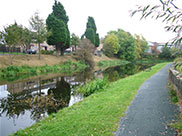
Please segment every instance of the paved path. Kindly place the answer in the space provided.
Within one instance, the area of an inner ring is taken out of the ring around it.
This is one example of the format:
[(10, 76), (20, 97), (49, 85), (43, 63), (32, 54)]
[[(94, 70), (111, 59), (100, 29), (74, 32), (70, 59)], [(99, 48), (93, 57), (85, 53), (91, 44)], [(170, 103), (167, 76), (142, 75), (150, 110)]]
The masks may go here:
[(169, 136), (173, 136), (175, 135), (175, 131), (173, 129), (169, 128), (165, 125), (175, 119), (176, 116), (175, 116), (178, 112), (178, 108), (177, 106), (170, 103), (170, 101), (168, 93), (169, 92), (168, 85), (168, 69), (170, 65), (171, 64), (167, 64), (164, 68), (154, 75), (143, 84), (138, 91), (137, 95), (136, 96), (132, 102), (126, 113), (126, 116), (121, 119), (120, 126), (117, 132), (116, 131), (116, 136)]

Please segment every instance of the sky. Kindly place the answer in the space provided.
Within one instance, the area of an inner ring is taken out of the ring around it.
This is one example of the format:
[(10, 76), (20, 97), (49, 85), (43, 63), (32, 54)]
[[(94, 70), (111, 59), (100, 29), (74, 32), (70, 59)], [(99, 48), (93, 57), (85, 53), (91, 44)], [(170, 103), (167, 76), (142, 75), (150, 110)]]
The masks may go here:
[[(68, 26), (71, 33), (75, 33), (76, 35), (81, 36), (85, 32), (88, 16), (92, 16), (95, 20), (97, 28), (97, 32), (99, 33), (100, 37), (104, 37), (109, 31), (113, 30), (122, 29), (134, 35), (135, 34), (143, 35), (147, 41), (158, 42), (166, 42), (170, 40), (175, 36), (171, 32), (166, 32), (164, 28), (165, 24), (159, 20), (155, 20), (148, 18), (141, 21), (139, 15), (132, 17), (130, 15), (130, 10), (136, 9), (136, 5), (159, 4), (159, 0), (57, 0), (62, 3), (64, 7), (69, 18)], [(24, 26), (29, 27), (29, 20), (32, 15), (37, 11), (40, 13), (40, 17), (46, 20), (47, 16), (52, 12), (52, 7), (54, 3), (54, 0), (1, 0), (1, 6), (0, 11), (1, 15), (0, 24), (0, 30), (2, 30), (4, 26), (10, 25), (16, 21), (18, 24), (22, 24)]]

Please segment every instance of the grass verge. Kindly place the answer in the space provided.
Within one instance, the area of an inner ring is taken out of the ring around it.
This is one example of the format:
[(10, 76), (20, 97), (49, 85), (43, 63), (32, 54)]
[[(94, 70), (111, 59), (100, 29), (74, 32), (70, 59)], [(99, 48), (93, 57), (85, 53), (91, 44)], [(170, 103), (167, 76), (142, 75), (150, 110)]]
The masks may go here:
[(82, 101), (70, 107), (60, 110), (57, 114), (53, 114), (41, 121), (26, 129), (17, 132), (12, 135), (15, 136), (61, 136), (106, 136), (115, 135), (112, 133), (117, 130), (120, 119), (122, 117), (125, 115), (124, 113), (137, 92), (142, 83), (158, 71), (168, 63), (161, 63), (152, 67), (152, 70), (149, 72), (143, 71), (134, 75), (128, 77), (117, 81), (110, 84), (109, 87), (102, 91), (97, 92), (87, 97)]
[(98, 66), (102, 68), (111, 67), (120, 65), (124, 65), (129, 63), (129, 61), (123, 60), (112, 60), (110, 61), (102, 61), (98, 62)]

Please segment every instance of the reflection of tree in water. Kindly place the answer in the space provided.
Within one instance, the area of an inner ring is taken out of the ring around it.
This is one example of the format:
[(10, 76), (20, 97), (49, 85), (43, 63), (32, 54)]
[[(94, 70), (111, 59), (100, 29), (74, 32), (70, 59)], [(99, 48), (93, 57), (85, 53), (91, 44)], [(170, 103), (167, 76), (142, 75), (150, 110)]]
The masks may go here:
[(107, 76), (110, 82), (116, 81), (120, 78), (117, 70), (111, 70), (111, 69), (105, 73), (104, 76), (106, 77)]
[(132, 75), (138, 72), (138, 65), (137, 65), (133, 63), (130, 63), (122, 66), (120, 66), (120, 70), (124, 76), (125, 77), (129, 75)]
[(17, 117), (21, 114), (24, 114), (25, 112), (25, 110), (27, 110), (31, 108), (30, 104), (28, 103), (31, 101), (29, 101), (31, 97), (31, 95), (26, 95), (26, 99), (25, 100), (24, 96), (20, 96), (17, 94), (11, 94), (6, 98), (4, 98), (0, 99), (1, 106), (0, 104), (1, 111), (2, 110), (0, 114), (4, 113), (5, 111), (7, 116), (8, 115), (9, 117), (13, 117), (13, 119), (16, 115)]
[(78, 75), (77, 73), (75, 80), (79, 82), (84, 82), (84, 83), (88, 81), (89, 80), (95, 79), (94, 78), (94, 74), (93, 73), (94, 71), (92, 69), (88, 68), (86, 69), (82, 72), (81, 71)]
[[(10, 118), (15, 118), (21, 116), (19, 115), (24, 115), (26, 110), (32, 111), (31, 112), (31, 118), (36, 121), (41, 119), (42, 115), (45, 115), (46, 112), (50, 113), (55, 112), (56, 112), (61, 108), (66, 107), (69, 103), (71, 93), (71, 89), (69, 84), (65, 81), (63, 77), (62, 77), (60, 81), (58, 80), (57, 79), (56, 86), (57, 87), (48, 90), (48, 94), (47, 96), (42, 93), (41, 92), (41, 86), (39, 88), (40, 90), (35, 93), (26, 93), (12, 94), (8, 95), (8, 97), (1, 99), (0, 100), (1, 105), (0, 106), (0, 110), (1, 108), (0, 114), (6, 113), (6, 117), (7, 116)], [(41, 81), (40, 84), (41, 85)]]
[(51, 101), (50, 102), (48, 108), (48, 113), (56, 112), (60, 109), (68, 106), (70, 100), (71, 94), (71, 90), (70, 85), (64, 80), (64, 76), (63, 78), (62, 76), (60, 81), (57, 81), (56, 86), (56, 88), (52, 88), (48, 90), (48, 97), (52, 98), (50, 99), (55, 101)]
[(132, 75), (138, 72), (146, 69), (152, 66), (153, 65), (145, 64), (141, 64), (129, 63), (129, 64), (118, 66), (110, 68), (107, 69), (103, 72), (104, 76), (108, 76), (109, 80), (109, 81), (113, 82), (111, 81), (115, 81), (121, 78), (128, 77), (126, 76)]

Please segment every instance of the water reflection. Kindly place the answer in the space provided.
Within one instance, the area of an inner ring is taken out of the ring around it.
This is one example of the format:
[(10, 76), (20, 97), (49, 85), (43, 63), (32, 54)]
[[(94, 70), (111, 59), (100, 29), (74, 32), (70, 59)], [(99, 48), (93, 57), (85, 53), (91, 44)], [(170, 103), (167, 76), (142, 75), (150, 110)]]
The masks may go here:
[(130, 75), (132, 75), (139, 72), (140, 71), (144, 70), (152, 66), (153, 65), (149, 65), (139, 64), (137, 65), (133, 63), (128, 63), (130, 64), (118, 66), (109, 68), (104, 71), (103, 73), (104, 77), (107, 76), (110, 82), (116, 81), (121, 78), (124, 78)]
[[(16, 84), (8, 84), (7, 87), (10, 94), (9, 94), (5, 97), (0, 99), (1, 107), (0, 105), (1, 112), (0, 114), (6, 113), (6, 116), (10, 118), (17, 118), (21, 115), (24, 115), (26, 110), (32, 111), (31, 112), (31, 119), (35, 120), (36, 121), (40, 120), (43, 116), (46, 116), (46, 114), (50, 114), (57, 111), (62, 108), (68, 106), (70, 100), (71, 94), (71, 89), (70, 84), (65, 81), (64, 77), (60, 77), (53, 80), (41, 81), (41, 78), (37, 81), (33, 82), (27, 82), (26, 86), (22, 87), (26, 83), (22, 83), (23, 85), (19, 84), (21, 83)], [(49, 89), (44, 89), (49, 83), (51, 87), (47, 88)], [(23, 88), (25, 89), (20, 92), (19, 90)]]
[(63, 108), (67, 106), (68, 106), (70, 99), (71, 93), (71, 89), (69, 83), (66, 82), (62, 76), (60, 82), (59, 79), (57, 79), (56, 86), (55, 88), (50, 88), (48, 91), (48, 96), (51, 98), (48, 100), (52, 101), (47, 103), (50, 103), (47, 109), (48, 109), (48, 114), (52, 113), (53, 112), (57, 112), (59, 108), (60, 109)]

